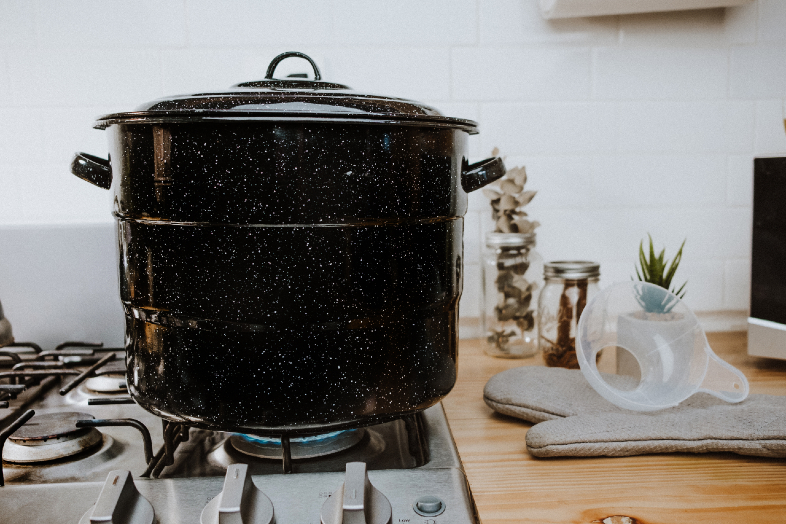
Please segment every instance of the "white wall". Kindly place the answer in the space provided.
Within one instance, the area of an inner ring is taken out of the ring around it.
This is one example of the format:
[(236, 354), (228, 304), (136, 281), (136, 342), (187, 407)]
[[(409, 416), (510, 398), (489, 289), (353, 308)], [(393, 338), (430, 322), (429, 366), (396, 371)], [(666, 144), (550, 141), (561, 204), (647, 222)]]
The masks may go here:
[[(687, 237), (683, 266), (676, 278), (689, 280), (687, 300), (698, 311), (744, 310), (748, 303), (752, 157), (786, 154), (781, 102), (786, 93), (786, 1), (760, 0), (739, 8), (552, 21), (541, 19), (534, 0), (409, 0), (384, 2), (363, 0), (107, 1), (1, 0), (0, 5), (0, 226), (110, 223), (110, 195), (69, 175), (68, 165), (74, 150), (105, 154), (104, 134), (90, 128), (95, 116), (117, 110), (129, 110), (146, 101), (169, 94), (227, 87), (237, 82), (262, 78), (269, 60), (281, 51), (299, 50), (314, 56), (326, 77), (363, 90), (413, 98), (439, 107), (448, 115), (476, 119), (482, 134), (471, 139), (472, 155), (480, 159), (498, 145), (511, 165), (527, 165), (531, 189), (539, 189), (530, 214), (541, 222), (538, 247), (546, 259), (585, 258), (601, 261), (603, 282), (630, 278), (639, 241), (649, 232), (672, 252)], [(473, 194), (466, 230), (467, 267), (462, 316), (477, 316), (481, 222), (488, 204)]]

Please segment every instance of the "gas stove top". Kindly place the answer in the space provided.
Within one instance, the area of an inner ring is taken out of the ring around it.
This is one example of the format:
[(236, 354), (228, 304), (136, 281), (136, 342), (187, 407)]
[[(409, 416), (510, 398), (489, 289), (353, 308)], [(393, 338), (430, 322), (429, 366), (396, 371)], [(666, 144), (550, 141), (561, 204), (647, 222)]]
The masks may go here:
[(474, 505), (441, 403), (415, 415), (369, 427), (312, 437), (278, 439), (205, 430), (167, 422), (140, 408), (126, 395), (123, 351), (74, 341), (47, 352), (32, 343), (0, 348), (0, 443), (4, 487), (0, 487), (0, 514), (5, 522), (73, 523), (122, 522), (145, 524), (236, 522), (248, 523), (309, 524), (349, 522), (388, 523), (479, 523)]

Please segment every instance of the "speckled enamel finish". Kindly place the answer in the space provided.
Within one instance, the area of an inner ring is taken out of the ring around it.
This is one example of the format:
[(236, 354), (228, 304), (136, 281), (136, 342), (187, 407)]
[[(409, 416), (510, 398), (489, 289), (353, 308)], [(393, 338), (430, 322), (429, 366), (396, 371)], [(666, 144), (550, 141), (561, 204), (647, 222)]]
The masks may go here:
[(451, 390), (456, 378), (458, 303), (462, 288), (463, 220), (468, 201), (460, 179), (467, 166), (465, 129), (401, 124), (203, 121), (194, 123), (118, 123), (108, 127), (120, 256), (121, 296), (126, 312), (126, 340), (129, 392), (140, 405), (162, 417), (209, 428), (265, 434), (324, 432), (332, 428), (360, 426), (421, 410), (439, 401)]

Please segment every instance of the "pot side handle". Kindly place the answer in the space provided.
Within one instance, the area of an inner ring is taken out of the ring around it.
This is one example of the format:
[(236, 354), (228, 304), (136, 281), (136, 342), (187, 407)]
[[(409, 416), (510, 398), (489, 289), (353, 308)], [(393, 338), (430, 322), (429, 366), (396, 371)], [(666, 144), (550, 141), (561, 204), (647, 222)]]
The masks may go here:
[(85, 153), (76, 153), (71, 165), (71, 171), (74, 175), (103, 189), (110, 189), (112, 181), (112, 172), (110, 159), (105, 159)]
[(506, 174), (506, 168), (502, 159), (498, 157), (493, 157), (467, 166), (463, 171), (461, 177), (461, 184), (464, 191), (468, 193), (478, 189), (502, 177)]

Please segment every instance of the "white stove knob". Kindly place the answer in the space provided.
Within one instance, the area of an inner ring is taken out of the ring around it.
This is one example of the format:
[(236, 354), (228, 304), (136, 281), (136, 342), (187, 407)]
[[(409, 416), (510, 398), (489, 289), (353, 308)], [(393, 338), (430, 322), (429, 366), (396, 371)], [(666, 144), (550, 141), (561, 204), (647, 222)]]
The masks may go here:
[(345, 482), (323, 504), (321, 512), (321, 524), (390, 524), (392, 520), (392, 509), (388, 498), (372, 485), (369, 480), (366, 469), (366, 464), (362, 462), (346, 463)]
[(115, 470), (110, 472), (94, 507), (87, 511), (78, 524), (152, 524), (155, 516), (153, 508), (149, 501), (140, 494), (135, 486), (130, 472), (126, 470)]
[(223, 487), (223, 491), (206, 505), (201, 514), (200, 520), (201, 524), (272, 524), (274, 517), (274, 510), (273, 505), (269, 498), (255, 486), (251, 477), (248, 473), (248, 464), (233, 464), (228, 467)]

